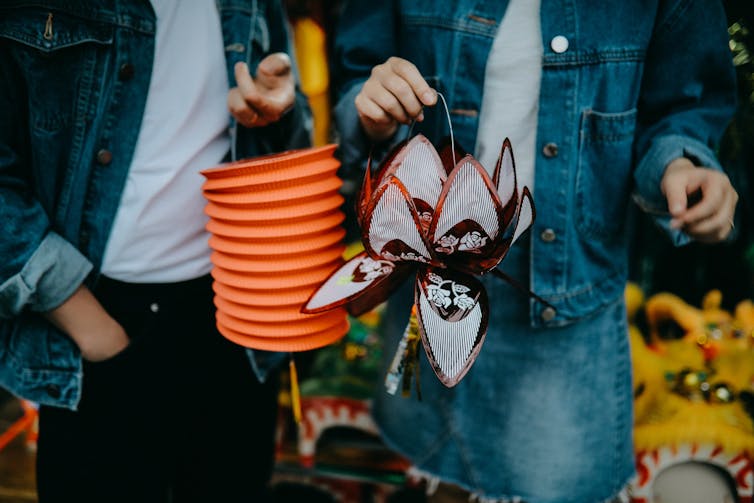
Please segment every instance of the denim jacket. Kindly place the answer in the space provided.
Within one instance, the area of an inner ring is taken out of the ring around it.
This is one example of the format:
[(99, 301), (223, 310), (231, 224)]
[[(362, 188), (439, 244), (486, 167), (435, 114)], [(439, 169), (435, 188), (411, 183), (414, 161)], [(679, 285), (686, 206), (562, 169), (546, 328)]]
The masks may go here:
[[(541, 0), (541, 22), (543, 53), (535, 164), (536, 220), (531, 230), (530, 289), (548, 301), (556, 312), (533, 300), (530, 305), (532, 326), (557, 326), (567, 324), (613, 302), (622, 294), (627, 276), (627, 217), (631, 196), (665, 228), (678, 245), (690, 240), (684, 233), (670, 230), (666, 203), (659, 185), (668, 162), (684, 156), (703, 166), (721, 169), (713, 151), (735, 107), (735, 79), (728, 46), (724, 12), (719, 2), (704, 0), (639, 0), (631, 1)], [(334, 74), (339, 80), (336, 113), (344, 165), (360, 166), (369, 147), (352, 102), (373, 66), (398, 55), (414, 63), (428, 82), (446, 97), (456, 139), (468, 150), (475, 146), (487, 56), (507, 6), (507, 1), (476, 1), (394, 0), (378, 4), (367, 0), (349, 0), (335, 41)], [(435, 142), (448, 133), (447, 120), (441, 106), (424, 109), (425, 120), (414, 128)]]
[[(60, 305), (83, 282), (92, 287), (96, 281), (102, 257), (134, 151), (150, 81), (155, 43), (156, 17), (148, 0), (34, 0), (5, 0), (0, 7), (0, 220), (4, 237), (0, 242), (0, 384), (17, 394), (37, 402), (74, 408), (78, 402), (81, 388), (81, 358), (75, 343), (38, 314)], [(246, 60), (253, 69), (265, 54), (278, 51), (288, 52), (288, 36), (280, 2), (272, 0), (218, 0), (230, 86), (235, 85), (233, 65)], [(234, 152), (238, 158), (309, 145), (308, 109), (304, 98), (298, 94), (295, 108), (276, 124), (255, 130), (237, 127), (229, 117)]]

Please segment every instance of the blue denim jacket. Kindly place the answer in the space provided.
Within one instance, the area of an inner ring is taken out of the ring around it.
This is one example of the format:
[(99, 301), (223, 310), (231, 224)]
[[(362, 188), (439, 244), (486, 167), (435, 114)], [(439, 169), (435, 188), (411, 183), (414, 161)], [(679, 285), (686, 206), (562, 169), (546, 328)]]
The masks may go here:
[[(735, 106), (735, 79), (727, 42), (724, 12), (719, 2), (702, 0), (643, 0), (629, 1), (541, 0), (541, 30), (544, 49), (538, 121), (535, 184), (536, 221), (531, 232), (530, 288), (557, 308), (555, 316), (534, 300), (530, 305), (533, 326), (557, 326), (567, 324), (615, 301), (622, 293), (627, 275), (627, 212), (631, 196), (666, 228), (678, 245), (690, 238), (668, 228), (667, 206), (659, 185), (667, 163), (684, 155), (700, 165), (721, 169), (713, 150)], [(339, 100), (336, 112), (344, 164), (354, 166), (364, 160), (368, 146), (352, 102), (373, 66), (395, 55), (409, 60), (448, 101), (455, 137), (468, 151), (475, 146), (487, 56), (507, 6), (507, 1), (475, 1), (395, 0), (377, 5), (367, 0), (348, 1), (335, 44), (334, 74), (338, 79)], [(435, 141), (447, 134), (447, 121), (440, 106), (425, 110), (425, 121), (414, 128)], [(550, 46), (555, 37), (567, 38), (567, 50), (558, 53)]]
[[(15, 393), (40, 403), (75, 407), (80, 396), (81, 359), (75, 344), (38, 314), (61, 304), (83, 282), (91, 286), (96, 282), (102, 257), (135, 147), (150, 81), (155, 39), (155, 16), (149, 1), (7, 0), (0, 7), (0, 210), (3, 238), (0, 242), (0, 384)], [(235, 85), (233, 66), (237, 61), (248, 61), (253, 69), (264, 55), (278, 51), (288, 52), (288, 36), (280, 2), (272, 0), (218, 0), (230, 84)], [(237, 158), (309, 145), (308, 107), (300, 94), (296, 106), (279, 123), (251, 131), (228, 122)]]

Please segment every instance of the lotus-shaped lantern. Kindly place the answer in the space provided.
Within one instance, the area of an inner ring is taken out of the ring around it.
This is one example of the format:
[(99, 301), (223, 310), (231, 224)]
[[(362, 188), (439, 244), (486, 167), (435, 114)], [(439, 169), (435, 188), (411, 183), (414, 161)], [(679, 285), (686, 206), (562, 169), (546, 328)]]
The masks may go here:
[(352, 258), (332, 274), (312, 296), (304, 308), (305, 312), (316, 313), (344, 305), (353, 316), (365, 312), (382, 302), (411, 274), (415, 274), (415, 303), (419, 329), (428, 359), (441, 382), (449, 387), (456, 385), (473, 364), (486, 335), (489, 316), (489, 304), (484, 286), (475, 276), (493, 270), (504, 257), (512, 244), (532, 224), (535, 214), (533, 199), (527, 186), (519, 191), (510, 141), (505, 140), (492, 177), (471, 155), (456, 154), (457, 147), (451, 142), (439, 151), (423, 136), (418, 135), (396, 147), (386, 159), (373, 178), (368, 166), (357, 205), (357, 215), (365, 251)]

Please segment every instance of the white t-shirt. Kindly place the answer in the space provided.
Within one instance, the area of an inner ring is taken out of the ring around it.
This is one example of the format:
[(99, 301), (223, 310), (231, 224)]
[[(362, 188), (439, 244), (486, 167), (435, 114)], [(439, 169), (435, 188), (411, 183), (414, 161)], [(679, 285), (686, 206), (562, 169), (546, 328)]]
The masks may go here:
[(204, 227), (208, 219), (203, 212), (205, 204), (201, 189), (203, 178), (198, 171), (218, 164), (229, 150), (227, 98), (228, 86), (225, 64), (224, 47), (219, 16), (214, 0), (152, 0), (157, 19), (156, 46), (148, 97), (133, 159), (103, 259), (102, 272), (108, 277), (129, 282), (176, 282), (198, 277), (210, 271), (208, 235)]
[(516, 164), (518, 186), (527, 185), (533, 192), (534, 176), (535, 148), (543, 51), (540, 21), (540, 0), (511, 0), (495, 37), (487, 62), (476, 149), (476, 157), (489, 172), (493, 172), (505, 136), (510, 139)]

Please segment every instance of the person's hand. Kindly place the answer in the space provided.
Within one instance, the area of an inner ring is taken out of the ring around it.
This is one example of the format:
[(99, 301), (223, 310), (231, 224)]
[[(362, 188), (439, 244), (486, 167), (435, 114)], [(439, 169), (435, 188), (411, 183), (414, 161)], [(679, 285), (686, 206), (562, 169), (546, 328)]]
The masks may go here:
[(264, 126), (279, 120), (283, 114), (293, 107), (295, 98), (295, 83), (289, 56), (284, 53), (273, 53), (264, 58), (258, 65), (256, 79), (250, 75), (248, 65), (242, 62), (236, 63), (234, 69), (237, 85), (228, 92), (228, 108), (235, 119), (242, 125), (250, 128)]
[(121, 325), (108, 314), (99, 302), (86, 287), (81, 286), (76, 292), (58, 307), (44, 314), (54, 324), (69, 335), (78, 346), (84, 359), (94, 362), (106, 360), (116, 355), (125, 349), (129, 344), (129, 339)]
[(392, 136), (398, 128), (398, 124), (407, 124), (414, 120), (423, 121), (422, 108), (426, 105), (434, 105), (437, 101), (437, 93), (427, 83), (413, 63), (397, 57), (391, 57), (384, 63), (373, 68), (370, 76), (354, 100), (361, 124), (368, 137), (374, 141), (382, 141)]
[(724, 240), (733, 229), (733, 218), (738, 199), (738, 195), (725, 174), (713, 169), (695, 166), (688, 158), (678, 158), (671, 162), (667, 167), (661, 182), (661, 189), (666, 198), (671, 217), (670, 228), (682, 229), (696, 240), (709, 243)]

